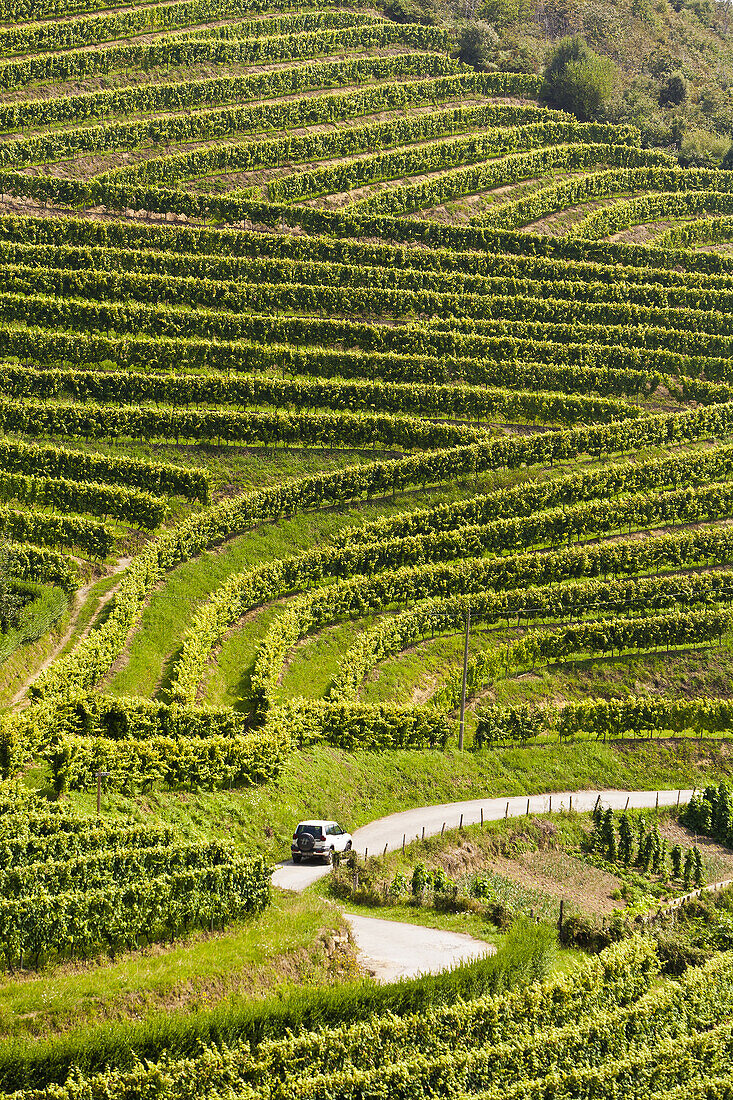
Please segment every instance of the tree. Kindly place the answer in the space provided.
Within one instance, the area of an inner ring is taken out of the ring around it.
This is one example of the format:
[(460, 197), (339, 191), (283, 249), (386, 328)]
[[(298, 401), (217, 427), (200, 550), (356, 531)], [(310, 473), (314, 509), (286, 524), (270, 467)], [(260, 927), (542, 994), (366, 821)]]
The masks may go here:
[(421, 898), (428, 884), (429, 876), (423, 864), (419, 863), (414, 866), (411, 882), (412, 893), (415, 898)]
[(544, 80), (540, 95), (541, 102), (573, 112), (581, 121), (588, 121), (598, 116), (603, 105), (610, 96), (615, 86), (616, 69), (610, 59), (599, 56), (587, 44), (581, 35), (563, 38), (551, 53), (544, 74)]
[(646, 832), (646, 823), (643, 815), (639, 815), (637, 823), (637, 865), (641, 865), (642, 857), (642, 849)]
[(640, 846), (638, 863), (639, 862), (644, 873), (648, 873), (651, 869), (655, 846), (654, 836), (654, 832), (649, 832), (644, 838), (643, 842)]
[(609, 806), (605, 813), (601, 830), (601, 836), (604, 852), (610, 862), (616, 862), (618, 854), (616, 834), (613, 811)]
[(700, 129), (688, 131), (681, 140), (679, 159), (681, 164), (685, 167), (729, 167), (728, 159), (731, 148), (731, 140), (729, 136), (724, 136)]
[(461, 35), (459, 56), (460, 60), (479, 70), (487, 69), (499, 40), (497, 33), (488, 23), (477, 21), (466, 26)]
[(618, 852), (621, 862), (628, 867), (631, 862), (633, 846), (633, 836), (631, 827), (627, 813), (623, 812), (619, 821), (619, 837)]
[(691, 884), (695, 860), (692, 850), (688, 849), (685, 856), (683, 878), (684, 886), (685, 890), (689, 890)]
[(669, 75), (659, 92), (659, 106), (664, 107), (680, 106), (687, 99), (688, 91), (688, 83), (683, 73), (676, 71)]
[(697, 887), (701, 887), (704, 883), (704, 872), (700, 850), (696, 845), (693, 850), (693, 856), (694, 862), (693, 875), (696, 888)]
[(678, 844), (672, 848), (671, 855), (672, 871), (674, 879), (680, 879), (682, 876), (682, 851), (681, 846)]
[(652, 869), (653, 873), (658, 874), (662, 872), (666, 864), (667, 852), (666, 840), (660, 837), (659, 833), (655, 829), (654, 848), (652, 856)]

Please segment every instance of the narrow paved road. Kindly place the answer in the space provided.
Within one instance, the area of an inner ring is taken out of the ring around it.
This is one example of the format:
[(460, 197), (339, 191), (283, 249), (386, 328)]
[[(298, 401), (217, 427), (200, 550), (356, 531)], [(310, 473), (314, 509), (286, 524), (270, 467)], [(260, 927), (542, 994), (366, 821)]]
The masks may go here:
[[(570, 808), (579, 812), (587, 812), (593, 809), (598, 798), (603, 806), (621, 810), (628, 804), (629, 808), (651, 808), (655, 806), (670, 806), (689, 801), (692, 790), (632, 791), (611, 790), (601, 791), (590, 790), (536, 795), (477, 799), (409, 810), (379, 819), (356, 830), (353, 835), (354, 847), (362, 856), (366, 851), (377, 854), (398, 849), (403, 844), (421, 837), (439, 834), (443, 828), (450, 829), (479, 823), (483, 811), (483, 820), (492, 821), (530, 814), (542, 814)], [(275, 886), (299, 892), (329, 873), (328, 867), (317, 863), (294, 865), (289, 860), (276, 868), (271, 880)]]
[(380, 982), (388, 982), (429, 973), (436, 973), (464, 962), (496, 953), (494, 946), (463, 933), (453, 933), (397, 921), (380, 919), (345, 913), (345, 918), (349, 922), (362, 966)]

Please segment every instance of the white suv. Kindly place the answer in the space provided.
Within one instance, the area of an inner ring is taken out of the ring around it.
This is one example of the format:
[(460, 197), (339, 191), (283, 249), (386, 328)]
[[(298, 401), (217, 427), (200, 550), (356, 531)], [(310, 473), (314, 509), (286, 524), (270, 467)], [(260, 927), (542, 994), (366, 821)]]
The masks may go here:
[(302, 858), (320, 857), (329, 865), (332, 861), (334, 852), (349, 852), (352, 847), (352, 837), (334, 821), (322, 820), (301, 821), (295, 830), (291, 844), (292, 861), (298, 864)]

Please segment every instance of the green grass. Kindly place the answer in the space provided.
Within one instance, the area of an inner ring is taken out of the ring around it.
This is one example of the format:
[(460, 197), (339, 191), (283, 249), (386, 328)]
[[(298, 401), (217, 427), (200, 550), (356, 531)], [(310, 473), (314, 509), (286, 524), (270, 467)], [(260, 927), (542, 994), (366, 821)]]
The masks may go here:
[(413, 702), (424, 702), (460, 664), (462, 660), (464, 640), (461, 633), (450, 635), (442, 635), (419, 643), (393, 657), (380, 662), (365, 679), (360, 694), (361, 699), (367, 703), (386, 703), (407, 704)]
[(468, 912), (451, 913), (438, 911), (429, 907), (385, 906), (375, 907), (357, 904), (351, 901), (341, 903), (345, 912), (377, 919), (390, 920), (449, 932), (465, 934), (494, 945), (498, 948), (504, 941), (505, 937), (480, 914)]
[[(119, 662), (121, 666), (105, 687), (114, 694), (152, 696), (167, 684), (176, 658), (182, 632), (182, 624), (188, 624), (198, 605), (206, 600), (232, 573), (256, 567), (260, 563), (302, 552), (329, 539), (345, 527), (409, 509), (452, 500), (464, 495), (467, 487), (458, 483), (449, 487), (403, 494), (380, 501), (362, 504), (346, 512), (334, 509), (300, 514), (289, 520), (281, 520), (275, 525), (268, 524), (230, 540), (217, 550), (208, 551), (181, 565), (169, 573), (144, 610), (140, 625), (131, 638), (128, 649)], [(477, 492), (505, 484), (514, 484), (522, 480), (521, 472), (500, 472), (477, 479), (470, 489)], [(232, 689), (225, 684), (218, 690), (229, 695)]]
[(632, 694), (661, 693), (690, 698), (709, 696), (726, 697), (733, 695), (733, 637), (728, 636), (718, 645), (674, 651), (670, 653), (630, 654), (619, 657), (590, 658), (574, 662), (564, 662), (495, 682), (484, 698), (505, 705), (544, 702), (548, 699), (567, 699), (571, 701), (581, 701), (589, 697), (604, 698), (621, 698)]
[(263, 993), (296, 984), (305, 985), (328, 981), (331, 972), (322, 937), (343, 928), (339, 909), (311, 892), (301, 895), (275, 892), (271, 907), (255, 919), (214, 935), (201, 934), (167, 947), (160, 945), (141, 951), (127, 953), (115, 962), (105, 959), (86, 965), (67, 965), (47, 973), (6, 976), (0, 981), (0, 1034), (39, 1035), (101, 1021), (105, 1018), (138, 1018), (141, 1013), (168, 1008), (206, 1009), (214, 1003)]
[(214, 653), (202, 686), (202, 701), (209, 706), (232, 707), (236, 710), (249, 710), (246, 702), (250, 687), (251, 674), (258, 647), (264, 635), (280, 612), (281, 604), (271, 604), (254, 615), (242, 625), (232, 629), (226, 637), (218, 653)]
[(344, 622), (309, 636), (293, 651), (283, 674), (278, 694), (281, 701), (301, 696), (312, 698), (320, 698), (325, 696), (340, 666), (341, 660), (360, 632), (371, 625), (372, 617)]
[[(720, 644), (692, 647), (664, 652), (581, 658), (576, 661), (559, 662), (497, 680), (468, 700), (468, 708), (473, 711), (488, 703), (509, 706), (524, 704), (544, 705), (549, 702), (582, 701), (590, 698), (621, 698), (636, 694), (669, 694), (685, 698), (733, 697), (733, 636), (726, 636)], [(362, 700), (369, 703), (390, 702), (398, 703), (423, 702), (449, 677), (460, 669), (463, 652), (463, 635), (455, 634), (428, 639), (378, 664), (365, 680), (360, 693)], [(469, 653), (472, 657), (486, 650), (492, 631), (477, 629), (472, 635)], [(506, 637), (506, 631), (494, 632), (496, 638)]]

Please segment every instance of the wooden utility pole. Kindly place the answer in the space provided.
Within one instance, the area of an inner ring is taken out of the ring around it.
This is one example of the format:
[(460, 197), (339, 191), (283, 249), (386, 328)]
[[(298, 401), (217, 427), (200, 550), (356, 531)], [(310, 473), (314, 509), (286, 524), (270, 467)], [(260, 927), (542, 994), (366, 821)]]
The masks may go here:
[(464, 746), (465, 714), (467, 683), (468, 657), (469, 645), (470, 621), (470, 605), (466, 606), (466, 620), (462, 682), (459, 733), (459, 741), (458, 745), (459, 751), (462, 751)]
[(101, 781), (103, 777), (108, 777), (111, 773), (107, 771), (99, 770), (96, 772), (97, 786), (97, 816), (101, 816)]

